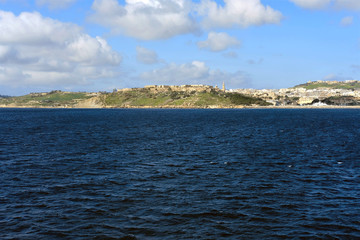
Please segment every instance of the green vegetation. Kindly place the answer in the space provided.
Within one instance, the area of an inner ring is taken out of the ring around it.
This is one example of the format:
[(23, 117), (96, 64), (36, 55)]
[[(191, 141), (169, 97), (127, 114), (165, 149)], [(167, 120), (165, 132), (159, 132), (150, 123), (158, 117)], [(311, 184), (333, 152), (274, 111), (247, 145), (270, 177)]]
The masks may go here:
[(156, 93), (151, 91), (148, 89), (136, 89), (136, 90), (121, 92), (123, 91), (102, 95), (101, 98), (102, 103), (107, 107), (140, 107), (144, 106), (153, 107), (176, 107), (180, 106), (189, 107), (207, 107), (211, 106), (228, 107), (240, 105), (258, 105), (265, 106), (270, 104), (261, 99), (246, 96), (236, 93), (224, 93), (220, 91), (212, 91), (208, 92), (206, 91), (198, 92), (194, 91), (190, 92), (180, 91), (174, 91), (168, 90)]
[(211, 88), (201, 91), (173, 91), (170, 89), (153, 90), (146, 88), (138, 88), (125, 91), (119, 91), (111, 93), (105, 93), (91, 94), (79, 92), (75, 93), (71, 92), (54, 91), (47, 93), (33, 93), (25, 96), (5, 98), (0, 99), (0, 105), (27, 107), (74, 107), (78, 106), (87, 107), (85, 100), (90, 99), (91, 102), (96, 104), (89, 107), (103, 107), (117, 108), (126, 107), (175, 107), (201, 108), (214, 107), (231, 107), (257, 105), (265, 106), (270, 104), (261, 99), (242, 95), (238, 93), (225, 93)]
[(78, 102), (87, 99), (91, 97), (87, 93), (73, 92), (52, 91), (48, 93), (34, 93), (18, 97), (14, 97), (4, 98), (0, 99), (0, 104), (8, 105), (11, 104), (14, 106), (40, 106), (45, 107), (68, 106), (72, 106)]
[(199, 93), (193, 98), (194, 104), (195, 106), (202, 107), (210, 105), (214, 105), (223, 106), (229, 105), (232, 103), (226, 97), (226, 95), (221, 94), (217, 92), (211, 92), (209, 93), (205, 92), (206, 93), (202, 92), (203, 93)]
[(331, 82), (321, 81), (323, 82), (318, 81), (316, 82), (311, 82), (295, 86), (295, 88), (304, 88), (308, 90), (316, 89), (320, 88), (339, 89), (360, 89), (360, 81), (341, 82)]
[(138, 89), (136, 90), (129, 91), (123, 92), (116, 92), (102, 95), (101, 100), (104, 106), (116, 107), (135, 106), (152, 106), (154, 107), (163, 105), (172, 100), (169, 92), (155, 94), (150, 92), (148, 89)]
[(227, 95), (230, 99), (231, 103), (237, 105), (255, 105), (266, 106), (273, 105), (259, 98), (255, 98), (247, 96), (242, 95), (237, 93), (228, 93)]

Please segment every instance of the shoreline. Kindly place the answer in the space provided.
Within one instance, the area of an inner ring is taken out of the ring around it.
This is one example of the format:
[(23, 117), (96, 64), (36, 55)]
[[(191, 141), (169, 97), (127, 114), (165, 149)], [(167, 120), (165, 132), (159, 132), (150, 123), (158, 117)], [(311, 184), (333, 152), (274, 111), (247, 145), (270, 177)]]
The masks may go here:
[(288, 105), (290, 106), (245, 106), (241, 105), (237, 106), (222, 107), (216, 106), (198, 107), (192, 106), (160, 106), (156, 107), (150, 106), (137, 106), (115, 107), (110, 106), (106, 107), (65, 107), (61, 106), (57, 107), (37, 106), (8, 106), (0, 105), (0, 109), (11, 109), (9, 108), (16, 109), (360, 109), (360, 105), (356, 106), (338, 106), (334, 105), (322, 106), (294, 106)]

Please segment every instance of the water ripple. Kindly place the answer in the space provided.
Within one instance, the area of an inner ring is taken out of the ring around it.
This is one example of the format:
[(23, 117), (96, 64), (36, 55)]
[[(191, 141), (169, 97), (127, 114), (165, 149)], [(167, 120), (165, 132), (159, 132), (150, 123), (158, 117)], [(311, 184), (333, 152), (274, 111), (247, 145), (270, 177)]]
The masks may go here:
[(0, 239), (229, 239), (360, 239), (360, 173), (360, 112), (356, 110), (62, 110), (37, 109), (0, 109)]

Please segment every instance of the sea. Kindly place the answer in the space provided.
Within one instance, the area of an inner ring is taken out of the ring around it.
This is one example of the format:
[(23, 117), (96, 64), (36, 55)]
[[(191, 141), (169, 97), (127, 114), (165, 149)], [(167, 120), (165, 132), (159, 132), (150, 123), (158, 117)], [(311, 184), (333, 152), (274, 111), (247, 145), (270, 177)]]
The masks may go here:
[(17, 239), (120, 239), (124, 240), (145, 239), (315, 239), (360, 239), (360, 109), (90, 109), (0, 109), (0, 240)]

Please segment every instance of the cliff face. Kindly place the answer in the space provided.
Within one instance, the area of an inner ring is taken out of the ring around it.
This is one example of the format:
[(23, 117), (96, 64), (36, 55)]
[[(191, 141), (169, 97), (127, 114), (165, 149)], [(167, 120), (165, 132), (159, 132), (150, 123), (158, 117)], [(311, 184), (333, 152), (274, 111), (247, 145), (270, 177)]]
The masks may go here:
[[(328, 105), (360, 105), (360, 82), (352, 80), (350, 81), (341, 82), (333, 81), (318, 81), (296, 86), (295, 88), (279, 89), (264, 89), (260, 90), (250, 89), (237, 89), (231, 91), (250, 96), (260, 98), (276, 106), (297, 105), (312, 105), (310, 104), (321, 102)], [(332, 100), (328, 99), (332, 98)]]

